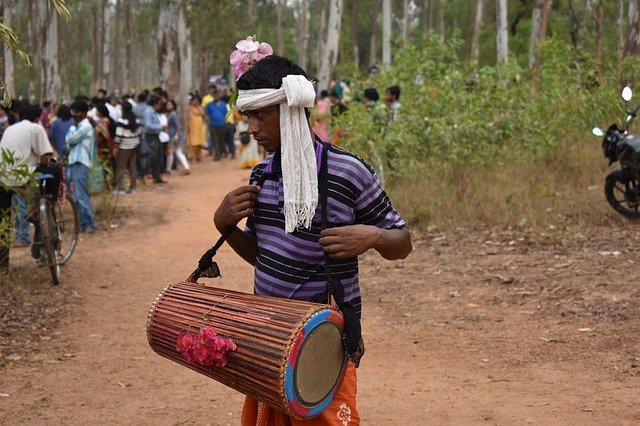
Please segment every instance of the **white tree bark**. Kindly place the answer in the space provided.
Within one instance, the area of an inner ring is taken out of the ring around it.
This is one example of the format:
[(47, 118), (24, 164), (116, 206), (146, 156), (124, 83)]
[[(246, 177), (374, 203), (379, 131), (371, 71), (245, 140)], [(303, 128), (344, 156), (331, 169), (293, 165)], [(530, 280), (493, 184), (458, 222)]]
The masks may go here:
[(371, 24), (370, 51), (369, 65), (377, 64), (378, 54), (378, 48), (377, 44), (378, 36), (378, 27), (377, 23), (378, 19), (378, 8), (375, 1), (371, 4), (372, 10)]
[(391, 0), (383, 0), (382, 5), (382, 61), (385, 66), (391, 65)]
[(330, 0), (330, 7), (326, 41), (324, 44), (318, 75), (319, 83), (318, 90), (322, 90), (327, 89), (330, 81), (332, 68), (336, 64), (339, 51), (339, 40), (340, 36), (343, 6), (343, 0)]
[(409, 34), (409, 0), (403, 0), (403, 30), (402, 32), (403, 44), (406, 44), (408, 42)]
[(309, 5), (308, 0), (300, 0), (299, 11), (298, 43), (298, 65), (306, 70), (307, 62), (307, 51), (309, 36), (309, 27), (308, 23)]
[(629, 30), (625, 46), (625, 56), (631, 54), (636, 54), (640, 53), (640, 0), (630, 0), (629, 5)]
[(482, 19), (484, 10), (484, 0), (477, 0), (476, 5), (476, 11), (471, 42), (471, 59), (477, 61), (478, 61), (479, 57), (479, 40), (480, 32), (482, 24)]
[(102, 87), (109, 92), (111, 89), (109, 86), (109, 79), (111, 71), (110, 59), (111, 57), (109, 46), (110, 42), (110, 24), (111, 6), (109, 0), (103, 0), (102, 11), (102, 74), (101, 83)]
[(532, 19), (530, 39), (530, 47), (528, 59), (528, 64), (530, 69), (534, 67), (536, 55), (536, 51), (538, 43), (538, 34), (539, 34), (542, 21), (543, 6), (544, 0), (534, 0), (534, 8), (532, 14)]
[[(15, 97), (15, 72), (13, 58), (13, 52), (9, 49), (5, 47), (4, 50), (4, 93), (9, 97)], [(6, 25), (11, 28), (12, 26), (13, 5), (11, 1), (4, 1), (4, 8), (3, 12)]]
[(123, 72), (123, 87), (124, 91), (128, 93), (131, 89), (131, 45), (132, 37), (130, 36), (132, 31), (131, 22), (131, 15), (132, 1), (126, 1), (124, 5), (125, 9), (125, 28), (124, 32), (126, 36), (125, 39), (125, 50)]
[(497, 25), (496, 47), (497, 57), (497, 64), (508, 62), (508, 39), (507, 0), (497, 0), (496, 3)]
[(284, 0), (278, 0), (276, 4), (276, 48), (275, 50), (277, 55), (284, 56), (284, 14), (286, 5)]
[(160, 82), (162, 87), (173, 96), (179, 91), (180, 79), (179, 77), (177, 43), (175, 35), (176, 33), (176, 18), (179, 12), (178, 8), (179, 4), (173, 1), (168, 3), (165, 7), (161, 8), (158, 23), (157, 41), (158, 57), (158, 69), (160, 76)]
[(57, 13), (54, 7), (50, 6), (47, 0), (41, 0), (39, 4), (41, 13), (44, 18), (42, 22), (42, 37), (40, 53), (41, 55), (41, 83), (40, 100), (43, 101), (47, 100), (55, 102), (59, 99), (60, 91), (60, 82), (58, 46), (58, 20)]
[(179, 69), (180, 80), (178, 96), (175, 100), (178, 106), (178, 112), (180, 119), (182, 129), (186, 128), (187, 119), (188, 101), (187, 97), (193, 85), (192, 49), (190, 35), (190, 28), (187, 16), (188, 0), (182, 0), (177, 21), (177, 37), (180, 61), (179, 65)]

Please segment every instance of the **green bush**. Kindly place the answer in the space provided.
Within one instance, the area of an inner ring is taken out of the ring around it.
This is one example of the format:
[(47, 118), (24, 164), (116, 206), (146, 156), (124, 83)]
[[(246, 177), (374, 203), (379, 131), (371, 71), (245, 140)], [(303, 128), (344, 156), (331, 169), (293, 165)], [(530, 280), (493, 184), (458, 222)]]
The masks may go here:
[[(453, 39), (440, 46), (436, 36), (429, 45), (407, 45), (395, 55), (392, 67), (359, 83), (355, 90), (357, 97), (365, 87), (376, 87), (382, 95), (387, 87), (397, 84), (401, 89), (401, 120), (387, 125), (377, 108), (369, 110), (363, 106), (351, 104), (348, 111), (337, 123), (344, 131), (342, 146), (359, 154), (373, 165), (395, 197), (404, 191), (408, 193), (404, 213), (413, 223), (444, 222), (452, 219), (457, 222), (521, 222), (524, 210), (534, 222), (545, 222), (544, 212), (556, 207), (552, 199), (570, 186), (586, 187), (601, 179), (606, 165), (601, 157), (599, 141), (589, 134), (594, 125), (605, 126), (612, 120), (623, 116), (616, 70), (607, 65), (604, 84), (600, 88), (595, 77), (595, 64), (591, 55), (549, 38), (541, 47), (542, 68), (537, 78), (538, 88), (534, 95), (528, 70), (513, 61), (498, 68), (473, 66), (458, 60), (459, 40)], [(462, 215), (460, 205), (477, 202), (477, 207), (468, 209)], [(485, 194), (495, 192), (494, 196), (476, 199), (478, 192)], [(536, 217), (536, 208), (544, 209)]]

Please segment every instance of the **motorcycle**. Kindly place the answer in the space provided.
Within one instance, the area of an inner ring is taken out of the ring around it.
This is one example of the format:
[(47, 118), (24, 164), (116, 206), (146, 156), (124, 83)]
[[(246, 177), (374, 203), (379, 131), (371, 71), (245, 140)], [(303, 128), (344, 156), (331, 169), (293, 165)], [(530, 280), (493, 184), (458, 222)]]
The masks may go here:
[[(640, 103), (630, 111), (626, 111), (627, 115), (622, 130), (615, 122), (605, 132), (596, 126), (592, 131), (594, 136), (603, 137), (602, 148), (605, 156), (611, 165), (618, 160), (621, 167), (609, 173), (605, 180), (604, 190), (607, 201), (615, 211), (628, 218), (639, 219), (640, 213), (640, 138), (630, 134), (629, 129), (640, 109)], [(632, 90), (628, 87), (624, 87), (621, 95), (626, 104), (630, 102), (633, 96)]]

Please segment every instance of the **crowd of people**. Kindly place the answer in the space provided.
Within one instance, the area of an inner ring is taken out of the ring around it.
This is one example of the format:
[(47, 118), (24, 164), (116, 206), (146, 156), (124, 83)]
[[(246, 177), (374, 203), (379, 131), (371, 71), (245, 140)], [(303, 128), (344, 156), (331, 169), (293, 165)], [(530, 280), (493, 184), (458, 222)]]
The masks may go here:
[[(186, 124), (182, 127), (178, 114), (178, 103), (161, 87), (143, 91), (136, 96), (126, 95), (119, 97), (100, 88), (93, 97), (79, 96), (70, 104), (44, 101), (40, 107), (18, 99), (0, 110), (0, 148), (11, 143), (2, 139), (7, 128), (25, 120), (40, 127), (34, 141), (11, 141), (26, 146), (33, 143), (39, 146), (37, 152), (42, 152), (42, 140), (46, 135), (52, 157), (65, 159), (67, 169), (65, 179), (68, 189), (74, 192), (82, 231), (92, 233), (97, 227), (91, 202), (91, 192), (104, 188), (119, 196), (136, 193), (138, 185), (163, 185), (167, 183), (166, 177), (173, 174), (190, 175), (190, 161), (200, 161), (209, 156), (215, 163), (225, 159), (238, 159), (239, 168), (251, 168), (260, 163), (267, 155), (250, 133), (248, 118), (236, 110), (230, 112), (228, 86), (210, 84), (204, 97), (197, 91), (189, 94)], [(320, 139), (339, 145), (343, 134), (335, 119), (348, 111), (350, 102), (361, 102), (369, 108), (376, 110), (386, 123), (399, 120), (400, 90), (397, 86), (388, 87), (383, 104), (375, 87), (365, 89), (362, 97), (353, 97), (347, 82), (331, 82), (330, 90), (323, 90), (317, 98), (311, 113), (310, 122), (313, 130)], [(27, 219), (28, 203), (21, 190), (13, 190), (10, 195), (16, 231), (13, 240), (13, 247), (26, 247), (31, 245), (34, 257), (40, 252), (33, 249)], [(39, 164), (40, 159), (33, 156), (28, 161), (32, 169)]]

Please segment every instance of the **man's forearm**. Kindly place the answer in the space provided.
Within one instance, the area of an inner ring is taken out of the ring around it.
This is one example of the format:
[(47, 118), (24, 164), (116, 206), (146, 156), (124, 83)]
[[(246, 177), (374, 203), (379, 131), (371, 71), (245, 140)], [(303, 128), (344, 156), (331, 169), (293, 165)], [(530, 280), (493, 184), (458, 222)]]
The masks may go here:
[(257, 240), (255, 236), (246, 233), (236, 226), (229, 236), (226, 241), (233, 249), (236, 253), (251, 265), (255, 265), (257, 254)]
[(406, 258), (412, 250), (412, 245), (409, 231), (406, 227), (405, 228), (395, 229), (380, 229), (380, 233), (378, 241), (374, 247), (380, 254), (383, 257), (388, 260), (394, 260)]

